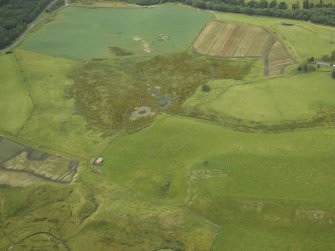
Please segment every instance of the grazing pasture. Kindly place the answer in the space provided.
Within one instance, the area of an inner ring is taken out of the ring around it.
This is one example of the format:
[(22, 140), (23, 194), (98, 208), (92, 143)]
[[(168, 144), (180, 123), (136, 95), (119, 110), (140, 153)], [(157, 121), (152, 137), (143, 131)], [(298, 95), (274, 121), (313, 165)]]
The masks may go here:
[[(254, 128), (258, 128), (260, 124), (270, 126), (269, 129), (274, 125), (290, 125), (285, 129), (300, 127), (310, 127), (319, 125), (334, 124), (335, 95), (335, 86), (329, 73), (321, 72), (315, 72), (308, 74), (299, 74), (287, 77), (281, 77), (250, 83), (230, 80), (222, 81), (215, 81), (209, 83), (213, 90), (209, 95), (205, 95), (200, 89), (190, 98), (183, 105), (183, 111), (190, 116), (205, 118), (218, 121), (225, 124), (239, 125)], [(277, 129), (283, 130), (284, 127), (280, 126)]]
[(26, 40), (22, 43), (21, 48), (32, 51), (42, 53), (54, 56), (85, 60), (95, 58), (100, 58), (119, 57), (118, 51), (126, 51), (129, 55), (133, 54), (140, 55), (153, 55), (176, 51), (186, 50), (192, 43), (198, 34), (211, 16), (210, 12), (202, 11), (197, 11), (194, 9), (171, 5), (164, 5), (153, 8), (93, 8), (69, 7), (61, 10), (54, 19), (33, 33), (28, 36)]
[[(103, 153), (106, 159), (103, 171), (111, 180), (141, 194), (145, 199), (156, 203), (173, 204), (183, 204), (198, 214), (207, 218), (221, 226), (222, 235), (218, 236), (215, 250), (229, 249), (236, 250), (241, 249), (251, 242), (250, 235), (254, 235), (257, 241), (252, 243), (252, 250), (261, 250), (263, 245), (275, 250), (282, 250), (275, 245), (280, 242), (280, 246), (293, 246), (298, 243), (326, 248), (334, 244), (332, 236), (334, 232), (332, 220), (335, 216), (333, 195), (335, 187), (332, 181), (334, 177), (332, 167), (335, 163), (335, 159), (330, 149), (334, 149), (334, 129), (307, 129), (294, 132), (274, 133), (242, 133), (218, 126), (211, 123), (188, 118), (164, 116), (159, 118), (149, 127), (135, 134), (118, 139)], [(324, 215), (319, 223), (317, 213)], [(243, 231), (238, 226), (243, 226)]]
[(5, 55), (0, 55), (0, 118), (0, 131), (5, 131), (11, 133), (16, 133), (23, 125), (28, 118), (32, 110), (33, 106), (27, 91), (24, 81), (24, 77), (21, 72), (20, 68), (13, 54), (7, 54)]
[(68, 75), (78, 66), (76, 62), (71, 60), (49, 56), (17, 49), (16, 53), (22, 69), (27, 77), (27, 84), (34, 106), (34, 111), (22, 130), (17, 136), (24, 139), (32, 145), (36, 145), (48, 149), (60, 149), (62, 153), (69, 155), (80, 156), (84, 158), (88, 156), (94, 156), (105, 148), (110, 139), (107, 137), (101, 137), (101, 131), (87, 130), (85, 119), (76, 114), (73, 102), (67, 96), (68, 91), (73, 82)]

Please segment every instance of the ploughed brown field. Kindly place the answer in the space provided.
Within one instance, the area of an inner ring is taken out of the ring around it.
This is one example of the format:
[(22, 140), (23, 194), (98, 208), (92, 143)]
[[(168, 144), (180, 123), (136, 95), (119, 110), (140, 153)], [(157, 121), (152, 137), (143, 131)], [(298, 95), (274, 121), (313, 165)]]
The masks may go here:
[(260, 27), (212, 21), (208, 23), (194, 43), (193, 46), (194, 51), (200, 54), (219, 57), (261, 57), (265, 58), (265, 75), (275, 75), (282, 74), (286, 66), (295, 62), (282, 43), (273, 35), (265, 29)]

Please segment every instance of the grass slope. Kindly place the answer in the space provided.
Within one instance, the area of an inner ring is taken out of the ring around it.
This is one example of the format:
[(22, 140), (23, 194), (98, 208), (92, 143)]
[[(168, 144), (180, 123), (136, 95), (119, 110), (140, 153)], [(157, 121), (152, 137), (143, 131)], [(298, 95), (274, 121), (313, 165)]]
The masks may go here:
[(213, 92), (207, 96), (200, 90), (183, 105), (184, 109), (187, 113), (192, 113), (205, 116), (217, 116), (222, 118), (227, 115), (235, 117), (242, 120), (254, 121), (268, 124), (285, 123), (291, 121), (303, 121), (313, 119), (320, 111), (320, 109), (334, 109), (335, 105), (335, 85), (333, 80), (328, 72), (317, 72), (308, 74), (299, 74), (287, 77), (274, 78), (249, 84), (244, 84), (240, 82), (229, 81), (230, 85), (227, 86), (227, 81), (217, 81), (213, 86)]
[(10, 54), (5, 55), (0, 55), (0, 77), (1, 81), (0, 86), (0, 130), (5, 131), (11, 133), (16, 133), (23, 125), (28, 118), (30, 114), (33, 107), (26, 88), (24, 82), (23, 77), (18, 66), (14, 55)]
[(113, 56), (113, 53), (119, 54), (120, 48), (129, 54), (147, 55), (164, 53), (185, 50), (190, 46), (211, 15), (209, 12), (201, 11), (197, 11), (193, 9), (170, 5), (165, 5), (154, 8), (95, 8), (73, 7), (65, 8), (57, 15), (56, 19), (29, 36), (20, 47), (25, 49), (55, 56), (60, 56), (75, 59), (79, 59), (104, 58)]
[[(250, 250), (281, 250), (285, 247), (294, 247), (296, 242), (302, 245), (297, 251), (314, 242), (314, 247), (324, 248), (334, 245), (332, 234), (332, 220), (335, 215), (333, 210), (334, 204), (333, 196), (335, 187), (332, 181), (335, 177), (332, 171), (335, 159), (330, 149), (334, 149), (335, 129), (315, 129), (286, 133), (271, 134), (261, 133), (242, 133), (197, 120), (179, 117), (160, 117), (152, 126), (133, 135), (122, 138), (114, 142), (104, 154), (106, 162), (103, 172), (114, 181), (140, 193), (148, 200), (165, 204), (182, 204), (203, 216), (220, 225), (224, 234), (218, 238), (217, 250), (227, 249), (237, 250), (250, 245), (252, 235), (255, 239)], [(324, 215), (319, 226), (316, 225), (318, 212)], [(241, 236), (241, 242), (236, 241), (237, 236)], [(278, 247), (277, 242), (281, 243)]]
[[(120, 182), (144, 194), (148, 199), (162, 201), (166, 200), (177, 203), (181, 203), (185, 200), (187, 192), (187, 183), (185, 179), (192, 166), (213, 158), (217, 159), (218, 164), (213, 169), (219, 168), (228, 173), (228, 178), (222, 181), (223, 188), (216, 191), (223, 195), (232, 196), (278, 198), (284, 198), (294, 200), (305, 200), (331, 202), (335, 187), (331, 181), (332, 177), (331, 166), (335, 160), (329, 149), (333, 148), (334, 129), (325, 129), (303, 130), (298, 132), (271, 134), (261, 133), (249, 134), (235, 131), (193, 119), (178, 117), (160, 117), (153, 125), (133, 135), (124, 137), (115, 141), (104, 154), (106, 158), (106, 164), (103, 170), (114, 180)], [(171, 180), (171, 189), (162, 198), (159, 194), (160, 187), (164, 185), (167, 180)]]

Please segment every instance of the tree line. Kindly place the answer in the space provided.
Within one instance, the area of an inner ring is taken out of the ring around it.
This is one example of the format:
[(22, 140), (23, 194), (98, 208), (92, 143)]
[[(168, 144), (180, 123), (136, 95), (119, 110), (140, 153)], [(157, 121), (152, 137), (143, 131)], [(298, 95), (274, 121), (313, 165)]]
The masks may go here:
[(135, 3), (139, 5), (154, 5), (166, 2), (179, 2), (196, 7), (196, 8), (227, 12), (239, 13), (251, 15), (257, 15), (275, 17), (280, 17), (299, 20), (311, 21), (317, 23), (335, 26), (335, 5), (331, 3), (325, 3), (321, 0), (316, 4), (315, 4), (309, 0), (304, 0), (301, 6), (298, 1), (290, 6), (284, 1), (276, 0), (253, 0), (249, 1), (241, 0), (120, 0), (127, 2)]
[(4, 48), (9, 45), (25, 31), (29, 23), (31, 23), (46, 7), (52, 0), (0, 0), (0, 49)]

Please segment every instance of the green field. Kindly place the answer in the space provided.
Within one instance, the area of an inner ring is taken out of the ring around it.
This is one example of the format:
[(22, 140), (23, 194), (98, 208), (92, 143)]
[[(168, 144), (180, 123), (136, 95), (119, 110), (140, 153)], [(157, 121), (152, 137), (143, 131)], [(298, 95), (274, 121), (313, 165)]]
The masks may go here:
[(335, 88), (334, 81), (328, 72), (316, 72), (309, 74), (299, 74), (288, 77), (280, 77), (249, 84), (233, 81), (218, 81), (212, 84), (215, 91), (211, 96), (204, 97), (205, 94), (200, 90), (193, 96), (183, 104), (183, 108), (186, 113), (193, 113), (199, 116), (216, 116), (222, 119), (226, 116), (231, 116), (242, 120), (259, 122), (267, 124), (272, 124), (285, 123), (297, 121), (309, 121), (316, 117), (323, 109), (333, 110), (335, 106)]
[(165, 5), (154, 8), (123, 8), (119, 9), (107, 8), (91, 8), (72, 7), (64, 9), (57, 15), (55, 19), (44, 26), (39, 30), (30, 35), (21, 46), (21, 48), (60, 57), (64, 57), (74, 59), (84, 59), (112, 57), (116, 55), (148, 55), (165, 53), (175, 51), (181, 51), (188, 48), (211, 16), (209, 12), (199, 11), (184, 7), (179, 7), (171, 5)]
[(28, 118), (32, 110), (33, 106), (29, 96), (24, 82), (24, 78), (21, 73), (21, 72), (14, 55), (8, 54), (0, 57), (0, 77), (1, 81), (0, 86), (0, 114), (1, 118), (6, 118), (1, 120), (0, 127), (0, 131), (5, 131), (11, 133), (15, 133), (21, 128), (24, 123)]
[[(0, 250), (136, 251), (140, 250), (181, 251), (231, 250), (270, 251), (328, 251), (335, 250), (335, 171), (335, 82), (330, 76), (331, 68), (316, 68), (315, 72), (301, 73), (297, 71), (298, 64), (290, 65), (283, 73), (281, 68), (286, 56), (285, 47), (299, 64), (312, 56), (318, 58), (335, 50), (330, 40), (334, 28), (299, 21), (204, 11), (175, 4), (165, 4), (150, 8), (101, 1), (97, 2), (78, 0), (47, 18), (35, 27), (11, 53), (0, 56)], [(220, 34), (213, 31), (203, 50), (213, 43), (218, 50), (226, 38), (223, 27), (237, 27), (236, 39), (231, 41), (231, 55), (239, 45), (239, 53), (262, 48), (256, 41), (251, 45), (252, 30), (258, 30), (272, 37), (275, 50), (258, 58), (219, 58), (212, 54), (205, 56), (193, 52), (195, 44), (205, 38), (207, 27), (216, 20), (223, 21)], [(93, 165), (96, 157), (105, 158), (102, 166)], [(73, 171), (71, 159), (79, 162), (78, 170)], [(293, 23), (293, 26), (282, 26), (283, 21)], [(280, 76), (270, 77), (272, 71)], [(248, 27), (249, 33), (239, 27)]]
[[(315, 129), (289, 133), (272, 134), (256, 133), (251, 134), (233, 131), (205, 122), (179, 117), (161, 117), (150, 127), (134, 135), (128, 136), (114, 142), (104, 154), (108, 160), (104, 172), (114, 181), (134, 191), (138, 191), (149, 201), (165, 204), (185, 205), (201, 215), (220, 225), (225, 234), (216, 250), (220, 250), (224, 247), (235, 251), (249, 245), (251, 250), (262, 250), (263, 244), (271, 250), (284, 250), (284, 247), (293, 247), (296, 243), (300, 243), (296, 250), (311, 250), (317, 246), (323, 248), (333, 245), (332, 234), (327, 232), (333, 227), (326, 219), (313, 231), (325, 232), (321, 241), (304, 227), (313, 227), (313, 218), (294, 216), (295, 212), (301, 208), (307, 212), (320, 210), (330, 214), (329, 219), (334, 218), (334, 201), (332, 197), (335, 191), (332, 168), (335, 163), (335, 159), (329, 149), (335, 149), (334, 141), (334, 129)], [(217, 170), (212, 177), (196, 177), (191, 180), (193, 170)], [(260, 203), (263, 212), (257, 212), (257, 207)], [(255, 235), (256, 241), (252, 241), (248, 235)], [(307, 245), (314, 242), (313, 246), (307, 249)], [(170, 185), (166, 188), (167, 180)], [(275, 246), (278, 241), (281, 245)], [(282, 232), (287, 233), (281, 237)]]
[[(21, 65), (28, 79), (27, 84), (34, 106), (34, 111), (22, 130), (19, 132), (19, 137), (34, 145), (48, 149), (59, 149), (63, 152), (85, 157), (96, 154), (107, 146), (109, 138), (101, 138), (101, 131), (87, 131), (85, 119), (75, 113), (74, 102), (66, 97), (66, 91), (73, 82), (67, 75), (76, 67), (77, 63), (73, 61), (30, 52), (21, 50), (17, 50), (16, 54)], [(40, 127), (42, 121), (44, 126)]]

